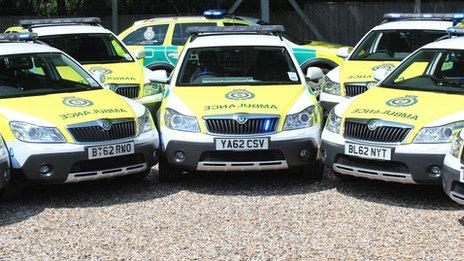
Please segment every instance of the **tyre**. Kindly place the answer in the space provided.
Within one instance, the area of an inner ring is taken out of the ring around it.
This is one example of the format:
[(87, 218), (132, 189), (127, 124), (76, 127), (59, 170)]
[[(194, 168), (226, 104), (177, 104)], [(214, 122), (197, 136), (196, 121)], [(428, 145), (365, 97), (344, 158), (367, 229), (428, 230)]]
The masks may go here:
[(182, 172), (182, 171), (167, 162), (167, 160), (163, 159), (159, 161), (159, 169), (158, 173), (159, 181), (162, 182), (176, 182), (180, 180), (180, 176)]
[(0, 191), (0, 200), (2, 201), (6, 201), (11, 200), (19, 196), (21, 192), (22, 192), (24, 187), (15, 181), (11, 179), (6, 183), (6, 186), (1, 190)]
[(294, 169), (295, 173), (302, 178), (310, 180), (320, 180), (323, 178), (324, 168), (322, 162), (318, 160), (319, 161), (313, 162), (315, 163), (310, 164)]

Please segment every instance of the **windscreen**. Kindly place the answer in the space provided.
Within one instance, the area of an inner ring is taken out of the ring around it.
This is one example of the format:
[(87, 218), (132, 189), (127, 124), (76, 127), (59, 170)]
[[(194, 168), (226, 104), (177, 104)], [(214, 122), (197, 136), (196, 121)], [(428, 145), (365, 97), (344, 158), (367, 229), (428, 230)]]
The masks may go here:
[(349, 58), (352, 60), (363, 60), (386, 61), (401, 61), (414, 51), (428, 43), (432, 42), (446, 35), (445, 31), (425, 30), (386, 30), (384, 31), (372, 31), (353, 52), (353, 55)]
[(421, 50), (409, 58), (384, 80), (381, 86), (396, 88), (429, 91), (464, 93), (464, 51), (460, 50)]
[(248, 46), (244, 47), (226, 47), (189, 49), (183, 61), (178, 78), (177, 85), (182, 86), (233, 85), (241, 84), (252, 85), (279, 84), (298, 84), (300, 81), (296, 68), (290, 56), (285, 48), (281, 47), (255, 47)]
[(15, 97), (66, 92), (92, 90), (101, 88), (98, 83), (94, 80), (82, 69), (73, 61), (61, 53), (47, 53), (45, 54), (24, 54), (0, 56), (0, 98)]
[(68, 54), (82, 64), (111, 63), (128, 62), (132, 62), (133, 60), (131, 56), (123, 45), (122, 45), (117, 38), (110, 34), (71, 34), (69, 35), (57, 35), (40, 37), (39, 40)]

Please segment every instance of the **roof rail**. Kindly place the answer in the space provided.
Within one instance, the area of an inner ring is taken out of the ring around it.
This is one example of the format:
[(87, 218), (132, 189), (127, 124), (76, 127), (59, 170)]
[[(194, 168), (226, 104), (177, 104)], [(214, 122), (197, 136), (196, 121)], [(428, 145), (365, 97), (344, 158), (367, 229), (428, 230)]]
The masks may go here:
[(27, 32), (24, 32), (20, 33), (8, 33), (0, 34), (0, 42), (23, 42), (34, 41), (36, 40), (38, 36), (36, 33)]
[(384, 15), (384, 22), (398, 21), (403, 20), (432, 20), (451, 21), (455, 25), (460, 22), (464, 21), (464, 13), (387, 13), (385, 14)]
[(464, 27), (451, 27), (447, 29), (447, 33), (451, 36), (464, 36)]
[(73, 24), (86, 24), (97, 25), (101, 23), (101, 19), (98, 17), (83, 17), (81, 18), (66, 18), (44, 19), (27, 19), (19, 20), (19, 25), (23, 26), (24, 27), (29, 27), (45, 25), (52, 25)]

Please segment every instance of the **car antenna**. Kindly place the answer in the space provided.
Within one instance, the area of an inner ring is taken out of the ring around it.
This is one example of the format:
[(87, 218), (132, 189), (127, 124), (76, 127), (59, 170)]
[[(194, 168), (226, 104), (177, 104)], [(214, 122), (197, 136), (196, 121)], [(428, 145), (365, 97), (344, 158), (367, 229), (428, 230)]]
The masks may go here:
[(178, 9), (176, 5), (174, 4), (172, 0), (169, 0), (169, 2), (174, 8), (178, 16), (181, 16), (181, 14)]

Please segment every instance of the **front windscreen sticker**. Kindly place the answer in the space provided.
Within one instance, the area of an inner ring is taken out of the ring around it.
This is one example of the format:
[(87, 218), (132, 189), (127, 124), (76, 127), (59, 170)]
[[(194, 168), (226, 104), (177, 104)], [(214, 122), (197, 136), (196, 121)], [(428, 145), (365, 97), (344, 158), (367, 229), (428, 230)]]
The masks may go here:
[(155, 33), (153, 29), (153, 27), (147, 27), (146, 30), (143, 35), (146, 40), (148, 41), (152, 41), (155, 37)]
[(298, 81), (298, 78), (297, 73), (293, 72), (288, 72), (288, 76), (291, 81), (296, 82)]

